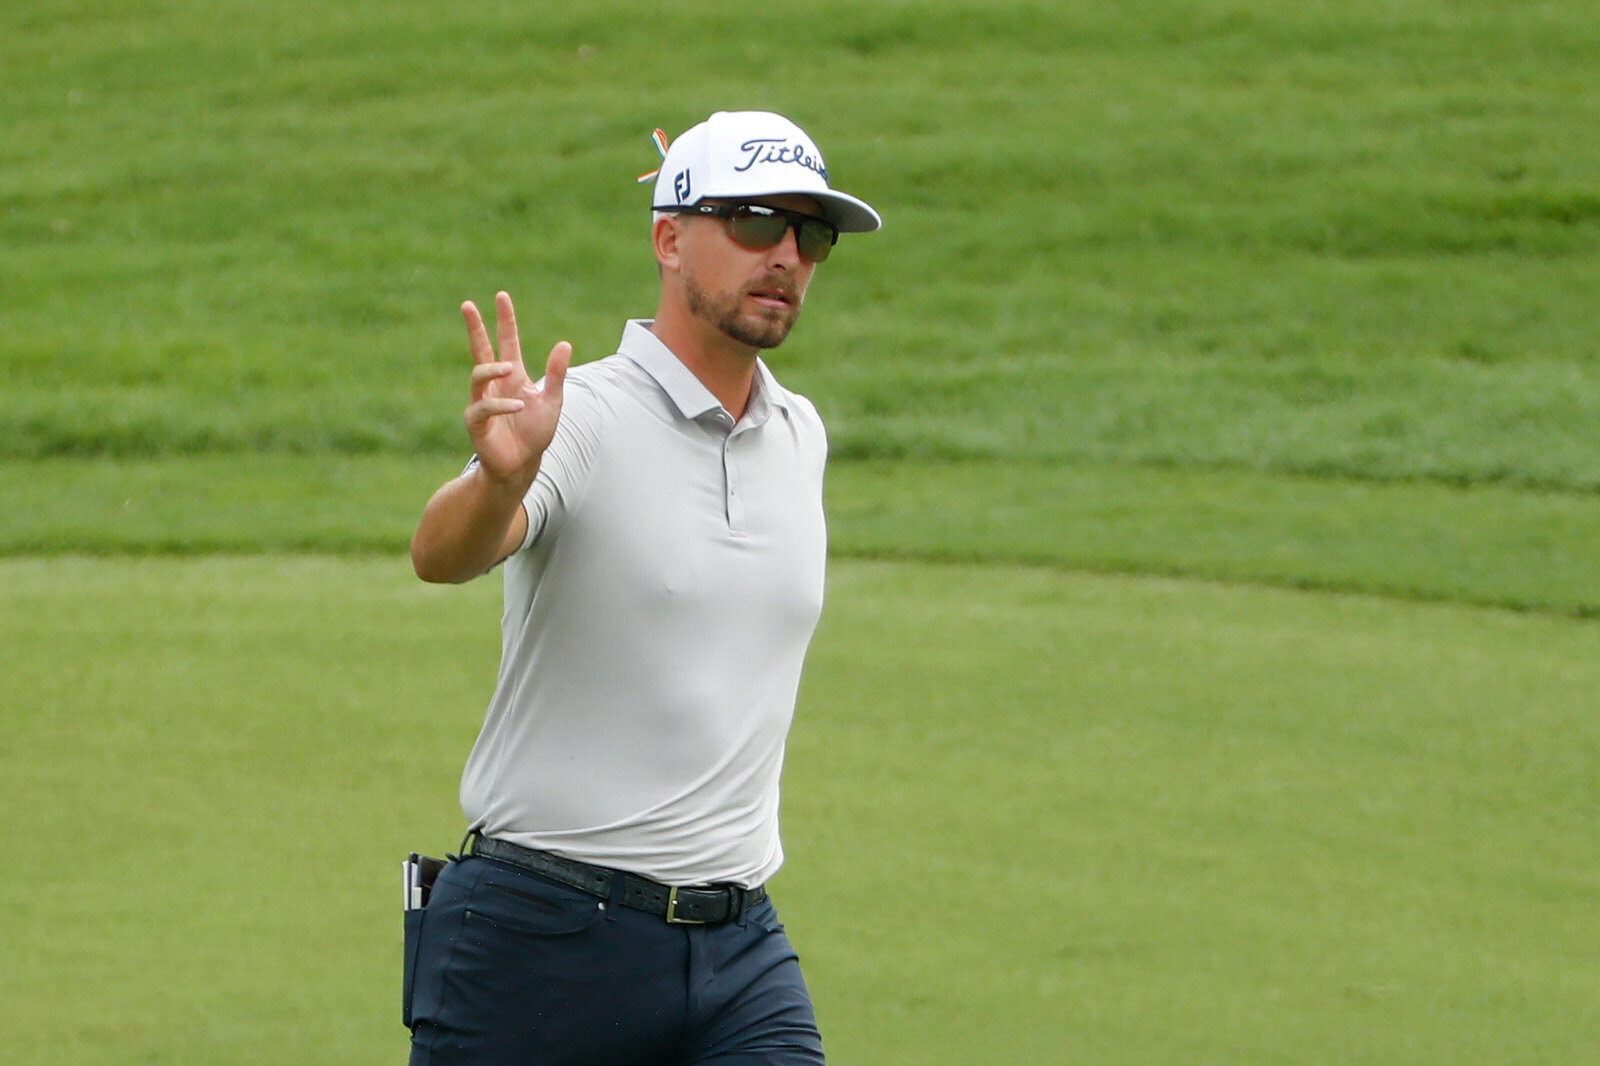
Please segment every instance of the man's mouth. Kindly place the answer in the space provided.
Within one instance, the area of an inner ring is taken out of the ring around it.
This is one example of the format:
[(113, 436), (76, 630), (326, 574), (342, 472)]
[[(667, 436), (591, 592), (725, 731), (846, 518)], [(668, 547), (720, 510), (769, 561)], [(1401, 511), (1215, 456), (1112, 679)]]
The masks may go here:
[(792, 291), (785, 287), (776, 285), (758, 287), (749, 291), (751, 297), (764, 306), (787, 309), (796, 305), (798, 301)]

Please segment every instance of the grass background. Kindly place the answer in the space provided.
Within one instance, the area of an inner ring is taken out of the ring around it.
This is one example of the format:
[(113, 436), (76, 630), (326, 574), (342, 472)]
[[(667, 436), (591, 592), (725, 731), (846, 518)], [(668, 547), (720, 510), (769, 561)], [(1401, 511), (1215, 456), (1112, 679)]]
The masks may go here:
[(408, 576), (402, 550), (423, 499), (463, 461), (461, 299), (512, 290), (532, 349), (562, 337), (597, 359), (655, 298), (644, 238), (650, 128), (677, 133), (715, 107), (771, 107), (792, 114), (825, 146), (836, 181), (884, 211), (885, 231), (845, 243), (819, 274), (807, 318), (773, 363), (829, 420), (833, 570), (786, 777), (786, 904), (837, 1062), (1575, 1063), (1597, 1061), (1596, 810), (1600, 497), (1600, 306), (1593, 298), (1600, 230), (1600, 24), (1581, 2), (1156, 0), (1146, 4), (819, 2), (778, 16), (715, 0), (675, 13), (632, 1), (473, 4), (26, 0), (0, 10), (0, 757), (7, 851), (0, 938), (11, 950), (0, 1039), (22, 1062), (374, 1062), (399, 1058), (394, 858), (455, 843), (455, 780), (492, 677), (496, 588), (427, 589)]
[[(1593, 625), (1545, 615), (1171, 579), (1083, 575), (1049, 568), (838, 560), (807, 676), (786, 779), (787, 866), (775, 887), (806, 964), (834, 1060), (843, 1062), (1530, 1063), (1587, 1061), (1596, 1019), (1594, 775), (1600, 636)], [(0, 799), (15, 816), (0, 829), (8, 853), (4, 1037), (14, 1062), (375, 1062), (399, 1059), (396, 858), (422, 841), (449, 849), (462, 831), (453, 793), (497, 657), (495, 587), (424, 587), (395, 556), (17, 557), (0, 562), (0, 636), (8, 650), (8, 711)]]

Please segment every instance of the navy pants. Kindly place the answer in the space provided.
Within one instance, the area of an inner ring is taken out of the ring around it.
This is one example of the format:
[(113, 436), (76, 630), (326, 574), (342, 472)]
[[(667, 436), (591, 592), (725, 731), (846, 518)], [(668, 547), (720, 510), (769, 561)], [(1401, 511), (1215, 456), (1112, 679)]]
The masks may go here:
[(413, 1032), (411, 1066), (663, 1066), (771, 1064), (816, 1066), (824, 1061), (814, 1013), (798, 962), (769, 898), (754, 906), (740, 919), (717, 925), (680, 925), (581, 892), (514, 866), (483, 857), (467, 857), (442, 871), (426, 907), (407, 916), (416, 923), (413, 958), (408, 960), (407, 1015)]

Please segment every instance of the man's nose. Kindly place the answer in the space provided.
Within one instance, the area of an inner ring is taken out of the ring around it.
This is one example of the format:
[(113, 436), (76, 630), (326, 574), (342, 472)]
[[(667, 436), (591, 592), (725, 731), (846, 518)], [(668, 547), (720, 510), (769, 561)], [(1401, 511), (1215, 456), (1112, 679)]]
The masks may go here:
[(796, 225), (789, 225), (785, 230), (782, 238), (769, 252), (768, 259), (769, 263), (792, 269), (800, 264), (801, 258), (798, 249), (798, 233)]

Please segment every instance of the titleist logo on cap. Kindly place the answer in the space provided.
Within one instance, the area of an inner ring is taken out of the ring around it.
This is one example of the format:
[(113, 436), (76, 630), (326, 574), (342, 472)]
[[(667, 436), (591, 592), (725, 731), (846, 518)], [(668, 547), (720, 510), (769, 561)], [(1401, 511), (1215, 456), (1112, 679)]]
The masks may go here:
[(815, 172), (827, 181), (828, 175), (821, 158), (811, 153), (803, 144), (790, 144), (786, 138), (753, 138), (742, 143), (738, 149), (745, 154), (744, 162), (734, 167), (735, 171), (742, 173), (759, 164), (774, 163), (799, 165)]

